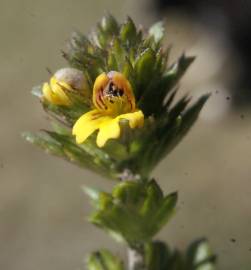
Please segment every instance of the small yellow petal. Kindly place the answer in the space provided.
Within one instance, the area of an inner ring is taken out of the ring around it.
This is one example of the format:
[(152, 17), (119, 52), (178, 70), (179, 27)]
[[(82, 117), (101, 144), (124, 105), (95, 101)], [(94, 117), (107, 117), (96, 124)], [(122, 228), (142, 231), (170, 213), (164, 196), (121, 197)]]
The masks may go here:
[(125, 119), (129, 121), (129, 127), (133, 129), (137, 127), (142, 127), (144, 124), (144, 115), (142, 111), (140, 110), (130, 113), (122, 114), (116, 117), (120, 120), (121, 119)]
[(117, 118), (113, 119), (112, 118), (108, 119), (101, 124), (99, 128), (100, 129), (98, 134), (97, 137), (97, 144), (99, 147), (103, 147), (109, 139), (114, 139), (119, 138), (120, 134), (120, 132), (119, 119)]
[(120, 137), (121, 132), (119, 122), (121, 119), (125, 119), (129, 121), (129, 127), (133, 129), (137, 127), (142, 127), (144, 123), (144, 116), (142, 112), (143, 111), (136, 111), (136, 112), (124, 114), (120, 115), (115, 118), (107, 118), (99, 127), (99, 132), (97, 136), (97, 144), (99, 147), (103, 147), (109, 139), (116, 139)]
[(104, 115), (99, 112), (101, 111), (96, 110), (92, 110), (81, 116), (74, 125), (73, 127), (72, 134), (76, 136), (76, 142), (79, 144), (83, 143), (92, 133), (98, 129), (103, 122), (107, 121), (107, 116)]
[(124, 89), (124, 90), (126, 93), (127, 98), (130, 100), (130, 103), (132, 107), (131, 109), (132, 111), (135, 110), (135, 98), (133, 92), (132, 87), (130, 83), (122, 73), (117, 72), (113, 72), (113, 80), (115, 84), (116, 85), (117, 85), (119, 89)]
[(53, 92), (58, 98), (60, 104), (57, 105), (69, 105), (71, 104), (70, 100), (66, 94), (63, 89), (65, 89), (64, 88), (69, 90), (73, 89), (67, 84), (63, 82), (59, 82), (55, 77), (52, 77), (50, 81), (50, 85)]
[(98, 104), (97, 101), (97, 97), (98, 93), (103, 87), (103, 90), (109, 81), (109, 79), (107, 75), (105, 74), (107, 73), (101, 73), (96, 79), (94, 84), (93, 91), (93, 105), (94, 103), (95, 107), (100, 108), (100, 105), (102, 108), (102, 104)]
[[(65, 105), (67, 106), (71, 104), (70, 100), (69, 99), (60, 86), (61, 85), (59, 85), (53, 81), (53, 83), (47, 84), (49, 83), (44, 83), (42, 90), (44, 98), (51, 103), (57, 105)], [(52, 83), (52, 80), (51, 81)]]
[(50, 85), (48, 83), (44, 83), (43, 86), (42, 90), (43, 94), (43, 95), (47, 101), (48, 100), (50, 103), (54, 103), (53, 95)]
[(64, 101), (63, 103), (62, 100), (52, 91), (51, 87), (48, 83), (44, 83), (42, 90), (44, 98), (51, 103), (57, 105), (65, 105)]

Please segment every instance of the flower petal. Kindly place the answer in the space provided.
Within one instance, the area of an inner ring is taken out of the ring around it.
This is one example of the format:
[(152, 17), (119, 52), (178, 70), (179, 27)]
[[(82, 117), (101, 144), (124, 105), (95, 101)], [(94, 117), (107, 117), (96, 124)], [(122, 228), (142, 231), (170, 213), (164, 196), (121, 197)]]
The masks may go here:
[(121, 119), (125, 119), (129, 121), (129, 127), (133, 129), (137, 127), (142, 127), (144, 124), (144, 115), (142, 111), (140, 110), (130, 113), (122, 114), (116, 117), (117, 118), (120, 120)]
[(127, 100), (131, 106), (131, 109), (132, 111), (135, 110), (135, 106), (136, 106), (135, 102), (135, 98), (133, 92), (132, 87), (130, 83), (123, 74), (122, 74), (118, 72), (112, 72), (113, 75), (112, 76), (114, 82), (117, 86), (120, 89), (124, 89), (125, 93), (126, 91)]
[(119, 138), (120, 134), (120, 131), (119, 120), (117, 117), (113, 119), (112, 118), (108, 119), (101, 124), (99, 128), (100, 129), (98, 134), (97, 137), (97, 144), (99, 147), (103, 147), (107, 141), (106, 140)]
[(69, 105), (71, 104), (70, 100), (64, 91), (63, 88), (70, 90), (72, 89), (69, 85), (63, 82), (59, 82), (55, 77), (52, 77), (50, 81), (50, 84), (52, 91), (59, 101), (59, 105)]
[(109, 139), (116, 139), (120, 137), (121, 130), (120, 129), (119, 121), (122, 119), (127, 119), (129, 122), (129, 127), (133, 129), (137, 127), (142, 127), (144, 123), (144, 116), (141, 110), (132, 113), (122, 114), (113, 119), (112, 118), (108, 118), (101, 124), (99, 128), (99, 132), (97, 136), (97, 144), (99, 147), (103, 147)]
[(44, 98), (51, 103), (57, 105), (64, 105), (69, 106), (71, 103), (69, 99), (62, 89), (61, 85), (59, 85), (58, 81), (54, 78), (52, 77), (50, 81), (50, 84), (46, 83), (44, 83), (42, 90)]
[(44, 83), (43, 86), (42, 90), (43, 94), (43, 95), (47, 101), (48, 100), (50, 103), (54, 103), (53, 95), (51, 94), (53, 94), (50, 86), (48, 83)]
[(76, 136), (76, 142), (79, 144), (83, 143), (95, 130), (99, 129), (101, 124), (106, 122), (111, 117), (108, 117), (97, 110), (93, 110), (86, 113), (79, 118), (74, 125), (72, 130), (72, 134)]
[(96, 79), (94, 84), (93, 91), (93, 103), (97, 108), (104, 109), (105, 111), (105, 106), (101, 100), (100, 99), (100, 89), (104, 89), (107, 84), (109, 81), (109, 79), (106, 73), (101, 73)]

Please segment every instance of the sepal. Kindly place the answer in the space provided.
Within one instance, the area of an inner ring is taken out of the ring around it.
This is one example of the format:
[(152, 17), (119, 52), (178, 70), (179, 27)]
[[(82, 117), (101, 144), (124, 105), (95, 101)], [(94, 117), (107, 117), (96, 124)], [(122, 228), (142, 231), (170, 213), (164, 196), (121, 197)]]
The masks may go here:
[(204, 95), (196, 101), (192, 106), (188, 107), (189, 102), (190, 98), (186, 97), (182, 98), (174, 105), (170, 107), (168, 112), (158, 119), (153, 118), (152, 121), (145, 125), (145, 129), (142, 131), (139, 150), (136, 157), (131, 161), (143, 177), (144, 175), (148, 176), (151, 171), (156, 165), (162, 159), (171, 152), (176, 145), (180, 142), (190, 129), (196, 121), (202, 108), (209, 97), (209, 95)]
[(134, 46), (137, 41), (138, 36), (137, 34), (137, 30), (135, 25), (133, 21), (130, 17), (127, 17), (126, 23), (122, 24), (120, 31), (120, 37), (123, 44), (128, 48), (132, 48), (132, 46)]
[[(134, 93), (136, 106), (144, 115), (144, 127), (132, 129), (128, 127), (128, 123), (122, 119), (120, 125), (122, 131), (119, 139), (109, 140), (101, 151), (96, 144), (95, 134), (83, 144), (77, 146), (71, 134), (63, 138), (61, 133), (57, 138), (53, 134), (53, 140), (59, 141), (60, 146), (63, 140), (67, 139), (67, 147), (71, 144), (70, 153), (62, 155), (69, 160), (74, 160), (74, 163), (83, 165), (97, 172), (101, 171), (106, 175), (111, 175), (110, 168), (115, 168), (112, 173), (113, 178), (124, 179), (125, 172), (129, 171), (133, 178), (147, 179), (155, 166), (179, 143), (196, 121), (199, 113), (207, 99), (207, 95), (203, 96), (189, 107), (190, 97), (186, 96), (174, 102), (180, 80), (195, 58), (184, 54), (173, 64), (168, 64), (170, 49), (162, 46), (164, 31), (163, 23), (159, 22), (152, 26), (148, 31), (144, 31), (134, 23), (132, 19), (128, 17), (126, 21), (120, 25), (112, 15), (108, 14), (98, 23), (95, 31), (86, 36), (78, 32), (74, 33), (69, 41), (67, 50), (63, 54), (70, 66), (81, 70), (86, 80), (87, 88), (84, 92), (79, 92), (63, 89), (69, 99), (71, 106), (66, 106), (51, 104), (41, 96), (41, 87), (35, 87), (32, 92), (39, 98), (46, 113), (57, 122), (71, 129), (78, 119), (83, 115), (93, 109), (93, 103), (91, 97), (91, 93), (95, 79), (103, 72), (107, 73), (112, 70), (123, 73), (130, 83)], [(103, 166), (99, 159), (92, 156), (95, 164), (93, 168), (93, 162), (88, 162), (85, 157), (81, 158), (77, 153), (82, 154), (83, 150), (95, 154), (101, 153), (108, 158), (109, 166)], [(40, 136), (35, 135), (38, 146), (57, 148), (51, 143)], [(61, 152), (58, 149), (55, 153)]]
[(98, 23), (97, 28), (96, 36), (98, 41), (98, 45), (102, 48), (103, 48), (107, 47), (114, 36), (118, 35), (119, 30), (119, 26), (118, 23), (114, 17), (109, 13), (103, 17), (100, 23)]

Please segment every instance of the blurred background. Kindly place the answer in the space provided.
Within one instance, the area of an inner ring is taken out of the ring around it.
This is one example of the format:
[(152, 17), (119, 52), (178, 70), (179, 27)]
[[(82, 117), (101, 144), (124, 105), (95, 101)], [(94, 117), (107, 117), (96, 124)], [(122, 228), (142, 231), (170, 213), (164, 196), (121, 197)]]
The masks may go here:
[(90, 206), (81, 189), (81, 185), (97, 186), (109, 190), (113, 184), (90, 172), (82, 170), (54, 157), (49, 156), (22, 140), (20, 132), (29, 130), (34, 131), (48, 127), (44, 114), (37, 100), (30, 95), (30, 89), (48, 79), (47, 67), (54, 71), (66, 65), (60, 54), (71, 32), (77, 29), (87, 34), (106, 11), (111, 12), (122, 23), (128, 14), (138, 23), (147, 27), (157, 20), (164, 19), (167, 33), (165, 41), (166, 45), (173, 45), (172, 60), (184, 51), (191, 55), (197, 55), (197, 59), (183, 79), (181, 87), (183, 92), (191, 92), (195, 97), (205, 92), (212, 92), (210, 100), (204, 109), (199, 120), (187, 137), (155, 170), (154, 175), (167, 193), (178, 189), (180, 198), (177, 215), (157, 237), (167, 241), (173, 246), (183, 249), (193, 240), (206, 235), (219, 258), (218, 265), (220, 269), (251, 269), (251, 131), (250, 118), (251, 96), (250, 63), (251, 25), (250, 21), (251, 9), (251, 0), (218, 1), (158, 0), (72, 0), (35, 1), (29, 0), (0, 0), (0, 30), (1, 34), (0, 67), (1, 80), (0, 107), (0, 270), (56, 270), (83, 269), (85, 254), (101, 247), (109, 248), (125, 257), (127, 250), (87, 222), (86, 217), (90, 211)]

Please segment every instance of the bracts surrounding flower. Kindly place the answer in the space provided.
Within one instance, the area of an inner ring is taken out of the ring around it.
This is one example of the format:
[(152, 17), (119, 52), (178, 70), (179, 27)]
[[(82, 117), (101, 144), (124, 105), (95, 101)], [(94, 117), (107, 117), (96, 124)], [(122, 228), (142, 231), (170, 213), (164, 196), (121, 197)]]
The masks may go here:
[(185, 96), (175, 102), (175, 96), (178, 90), (177, 85), (180, 79), (195, 58), (182, 55), (175, 63), (168, 64), (170, 49), (162, 46), (164, 31), (163, 25), (159, 23), (152, 26), (148, 32), (137, 29), (133, 21), (129, 17), (124, 24), (120, 24), (110, 15), (106, 15), (98, 25), (96, 30), (87, 37), (79, 33), (74, 33), (69, 42), (67, 50), (63, 55), (71, 67), (61, 69), (54, 74), (49, 82), (34, 88), (33, 93), (39, 97), (45, 110), (53, 121), (54, 130), (36, 134), (26, 133), (26, 138), (52, 154), (62, 157), (78, 165), (95, 171), (109, 178), (117, 179), (134, 178), (147, 179), (155, 167), (183, 138), (195, 122), (200, 111), (207, 99), (208, 95), (203, 96), (189, 107), (190, 98)]
[[(130, 253), (135, 255), (129, 264), (132, 270), (138, 270), (136, 262), (140, 262), (140, 269), (159, 270), (165, 269), (176, 270), (214, 269), (215, 258), (204, 239), (193, 244), (185, 255), (175, 251), (170, 251), (165, 243), (151, 240), (158, 231), (169, 221), (176, 209), (177, 192), (165, 196), (157, 182), (150, 177), (152, 171), (159, 162), (174, 149), (194, 124), (209, 95), (204, 95), (189, 106), (191, 99), (187, 95), (179, 99), (175, 98), (178, 89), (177, 84), (195, 57), (182, 56), (175, 62), (170, 65), (168, 61), (170, 50), (162, 45), (164, 30), (163, 24), (159, 22), (146, 31), (136, 27), (132, 19), (128, 17), (125, 23), (119, 24), (114, 17), (108, 14), (97, 26), (96, 30), (87, 37), (75, 32), (69, 42), (67, 51), (62, 54), (71, 67), (60, 69), (43, 85), (34, 87), (32, 93), (39, 98), (44, 109), (51, 119), (53, 130), (48, 130), (35, 134), (25, 132), (24, 137), (30, 142), (37, 145), (49, 153), (63, 158), (73, 163), (91, 170), (110, 179), (118, 181), (110, 193), (100, 191), (90, 188), (84, 188), (93, 203), (95, 210), (89, 219), (92, 223), (106, 231), (117, 240), (127, 243), (130, 248)], [(103, 250), (89, 255), (88, 264), (89, 270), (124, 270), (122, 261), (107, 251)]]

